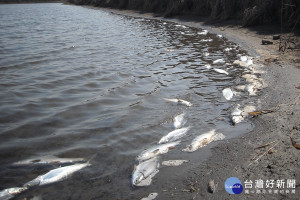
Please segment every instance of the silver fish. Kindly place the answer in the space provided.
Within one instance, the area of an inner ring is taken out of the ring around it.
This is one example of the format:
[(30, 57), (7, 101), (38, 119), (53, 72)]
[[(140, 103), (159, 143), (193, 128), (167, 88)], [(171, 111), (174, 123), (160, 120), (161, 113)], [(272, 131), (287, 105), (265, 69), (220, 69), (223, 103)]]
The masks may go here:
[(17, 194), (19, 194), (27, 189), (26, 187), (13, 187), (15, 188), (11, 188), (5, 189), (1, 191), (0, 192), (0, 200), (7, 200), (12, 198)]
[(45, 174), (39, 176), (33, 180), (29, 182), (24, 185), (26, 187), (30, 187), (38, 185), (44, 185), (49, 184), (60, 181), (66, 178), (75, 172), (91, 165), (88, 163), (85, 163), (81, 164), (76, 164), (68, 166), (62, 167), (52, 170)]
[(190, 161), (188, 160), (167, 160), (169, 161), (164, 161), (163, 160), (162, 165), (167, 166), (179, 166), (183, 164), (184, 163), (186, 163)]
[(175, 117), (174, 118), (173, 123), (173, 127), (177, 129), (177, 128), (181, 128), (186, 122), (185, 117), (184, 119), (185, 114), (183, 113), (179, 115), (178, 115)]
[(233, 97), (233, 93), (231, 89), (229, 88), (225, 88), (222, 92), (222, 93), (226, 100), (229, 100)]
[(190, 128), (191, 127), (185, 127), (183, 128), (177, 129), (168, 133), (168, 134), (162, 137), (158, 143), (159, 144), (161, 144), (169, 142), (175, 141), (181, 138), (187, 133)]
[(211, 69), (211, 65), (210, 64), (206, 64), (205, 66), (207, 69)]
[(137, 156), (137, 160), (140, 161), (148, 160), (149, 159), (157, 156), (158, 155), (167, 153), (170, 150), (168, 149), (173, 149), (174, 147), (180, 143), (180, 141), (176, 141), (178, 142), (174, 142), (160, 145), (152, 147), (144, 151), (140, 154)]
[(240, 59), (241, 61), (246, 62), (248, 60), (247, 56), (241, 56)]
[(207, 35), (208, 31), (209, 30), (204, 30), (201, 32), (196, 33), (199, 35)]
[(242, 67), (248, 67), (249, 65), (247, 62), (238, 60), (236, 60), (232, 63), (235, 64), (240, 65)]
[(145, 197), (140, 200), (154, 200), (158, 195), (158, 193), (151, 193), (147, 196), (149, 197)]
[(164, 98), (164, 100), (165, 100), (172, 103), (176, 104), (180, 104), (185, 105), (190, 107), (191, 106), (193, 105), (189, 102), (185, 100), (179, 99), (172, 99)]
[(209, 38), (210, 39), (203, 39), (199, 41), (203, 42), (212, 42), (213, 40)]
[(214, 61), (213, 60), (213, 64), (214, 64), (221, 63), (219, 64), (225, 63), (225, 60), (223, 59), (218, 59)]
[(29, 159), (21, 161), (19, 161), (12, 164), (16, 166), (23, 165), (35, 165), (52, 164), (65, 164), (69, 163), (82, 162), (86, 160), (82, 158), (60, 158), (53, 156), (44, 156), (44, 157)]
[(152, 179), (159, 171), (159, 169), (158, 169), (160, 165), (157, 158), (156, 157), (151, 159), (150, 159), (139, 164), (140, 165), (135, 166), (132, 175), (132, 181), (131, 179), (132, 186), (146, 186), (151, 184)]
[(213, 130), (212, 130), (208, 132), (198, 136), (194, 139), (190, 145), (187, 145), (187, 147), (181, 151), (192, 152), (193, 152), (197, 150), (197, 149), (205, 146), (213, 140), (213, 137), (216, 133), (214, 128)]
[(226, 71), (222, 69), (213, 68), (213, 70), (219, 73), (222, 73), (227, 75), (230, 74)]

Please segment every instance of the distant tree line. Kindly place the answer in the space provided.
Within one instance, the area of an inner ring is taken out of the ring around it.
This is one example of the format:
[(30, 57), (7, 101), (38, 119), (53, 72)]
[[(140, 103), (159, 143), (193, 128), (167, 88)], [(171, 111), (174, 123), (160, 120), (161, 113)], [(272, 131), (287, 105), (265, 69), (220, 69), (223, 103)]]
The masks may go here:
[(52, 2), (62, 2), (58, 0), (0, 0), (0, 3), (4, 4), (15, 3), (37, 3)]
[(102, 7), (107, 7), (123, 9), (130, 9), (163, 14), (166, 17), (170, 17), (176, 15), (193, 15), (209, 17), (214, 20), (220, 20), (239, 19), (244, 26), (248, 26), (269, 23), (278, 23), (282, 21), (286, 26), (293, 26), (298, 20), (300, 13), (300, 0), (67, 0), (71, 3), (79, 5), (90, 5)]

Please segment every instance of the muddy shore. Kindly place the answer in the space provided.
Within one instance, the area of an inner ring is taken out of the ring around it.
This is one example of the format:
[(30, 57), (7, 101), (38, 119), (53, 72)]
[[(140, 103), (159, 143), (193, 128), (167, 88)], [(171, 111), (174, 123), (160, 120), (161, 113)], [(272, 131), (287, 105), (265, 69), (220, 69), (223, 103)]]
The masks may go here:
[[(264, 88), (257, 98), (261, 101), (260, 109), (273, 111), (271, 113), (261, 114), (250, 119), (255, 125), (255, 130), (236, 138), (220, 142), (212, 148), (212, 156), (204, 163), (200, 163), (191, 170), (183, 170), (185, 173), (177, 174), (176, 183), (171, 183), (160, 191), (155, 191), (160, 195), (155, 199), (274, 199), (299, 199), (300, 187), (300, 163), (300, 150), (295, 148), (292, 144), (290, 137), (291, 130), (294, 130), (294, 137), (296, 142), (300, 144), (300, 101), (299, 97), (300, 93), (300, 72), (300, 51), (287, 51), (283, 53), (278, 51), (278, 45), (279, 41), (272, 41), (272, 36), (279, 33), (279, 27), (273, 26), (264, 26), (247, 29), (239, 26), (233, 22), (226, 24), (214, 24), (204, 23), (202, 19), (193, 17), (167, 18), (158, 17), (148, 13), (141, 14), (135, 11), (94, 8), (103, 10), (117, 14), (139, 17), (152, 18), (170, 21), (190, 26), (206, 29), (212, 33), (221, 34), (230, 40), (240, 45), (252, 56), (259, 56), (256, 62), (263, 64), (266, 72), (261, 75), (268, 87)], [(253, 181), (253, 188), (249, 190), (249, 194), (245, 194), (245, 189), (241, 195), (231, 195), (226, 192), (224, 188), (225, 180), (230, 177), (236, 177), (240, 179), (244, 187), (244, 181)], [(289, 188), (289, 193), (286, 192), (287, 179), (296, 180), (295, 187), (295, 195)], [(216, 190), (212, 193), (208, 192), (208, 182), (214, 179)], [(266, 180), (274, 180), (275, 184), (271, 193), (265, 184)], [(255, 188), (255, 182), (260, 179), (264, 181), (264, 189)], [(283, 188), (276, 189), (276, 180), (283, 180), (285, 183), (283, 193)], [(275, 43), (272, 45), (261, 45), (262, 39), (267, 39)], [(256, 193), (258, 189), (262, 193)], [(279, 191), (275, 194), (275, 190)]]

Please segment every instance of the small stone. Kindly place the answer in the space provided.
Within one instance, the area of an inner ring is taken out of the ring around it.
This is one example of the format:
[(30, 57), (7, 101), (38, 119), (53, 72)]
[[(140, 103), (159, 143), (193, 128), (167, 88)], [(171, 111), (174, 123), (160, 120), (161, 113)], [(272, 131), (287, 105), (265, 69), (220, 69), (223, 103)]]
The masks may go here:
[(214, 181), (215, 180), (210, 180), (208, 183), (208, 192), (210, 193), (214, 193), (216, 189), (216, 187)]

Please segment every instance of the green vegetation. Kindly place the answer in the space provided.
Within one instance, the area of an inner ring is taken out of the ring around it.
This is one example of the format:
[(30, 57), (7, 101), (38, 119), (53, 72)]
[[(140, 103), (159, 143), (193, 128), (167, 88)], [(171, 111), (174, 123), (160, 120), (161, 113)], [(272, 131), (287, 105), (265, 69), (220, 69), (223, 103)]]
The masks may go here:
[(294, 26), (297, 21), (300, 22), (299, 18), (300, 14), (300, 0), (67, 0), (71, 3), (79, 5), (91, 5), (101, 7), (106, 7), (122, 9), (127, 9), (138, 10), (144, 12), (149, 12), (158, 13), (168, 17), (179, 15), (189, 15), (210, 17), (213, 20), (231, 20), (229, 19), (240, 20), (243, 26), (248, 26), (269, 23), (281, 23), (281, 15), (284, 24), (290, 27)]

